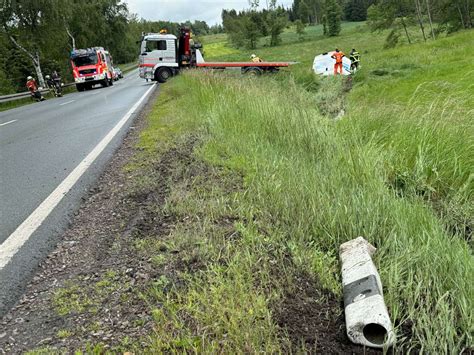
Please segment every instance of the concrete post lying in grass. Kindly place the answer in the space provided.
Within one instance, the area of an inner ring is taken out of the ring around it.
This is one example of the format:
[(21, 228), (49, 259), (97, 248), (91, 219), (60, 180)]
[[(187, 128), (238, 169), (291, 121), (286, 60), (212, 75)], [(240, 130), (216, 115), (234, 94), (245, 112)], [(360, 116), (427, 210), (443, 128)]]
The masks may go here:
[(370, 347), (379, 348), (389, 347), (393, 344), (395, 337), (389, 315), (384, 301), (381, 280), (376, 268), (371, 257), (377, 249), (361, 237), (360, 237), (345, 243), (340, 246), (340, 257), (342, 264), (342, 274), (346, 327), (346, 331), (349, 338), (352, 342)]

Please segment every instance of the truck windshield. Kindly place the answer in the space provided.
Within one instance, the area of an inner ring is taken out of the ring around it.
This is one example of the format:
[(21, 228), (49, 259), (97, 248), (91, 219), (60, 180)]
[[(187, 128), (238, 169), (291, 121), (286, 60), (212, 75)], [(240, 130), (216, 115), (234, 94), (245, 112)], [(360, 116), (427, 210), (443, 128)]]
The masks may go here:
[(91, 54), (84, 56), (77, 57), (73, 59), (74, 64), (77, 68), (78, 67), (89, 65), (92, 65), (97, 64), (98, 59), (96, 54), (95, 53), (91, 53)]
[(145, 52), (151, 52), (155, 50), (167, 50), (167, 44), (165, 40), (147, 40), (145, 46)]

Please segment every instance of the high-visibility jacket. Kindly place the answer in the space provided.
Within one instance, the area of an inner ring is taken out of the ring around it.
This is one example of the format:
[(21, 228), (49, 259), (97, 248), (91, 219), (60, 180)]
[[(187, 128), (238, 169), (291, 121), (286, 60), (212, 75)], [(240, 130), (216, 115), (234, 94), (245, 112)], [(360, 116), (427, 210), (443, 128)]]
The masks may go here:
[(359, 52), (355, 51), (350, 53), (350, 58), (352, 62), (360, 62), (360, 56)]
[(334, 53), (331, 57), (336, 60), (336, 63), (342, 63), (342, 60), (345, 55), (343, 52), (334, 52)]

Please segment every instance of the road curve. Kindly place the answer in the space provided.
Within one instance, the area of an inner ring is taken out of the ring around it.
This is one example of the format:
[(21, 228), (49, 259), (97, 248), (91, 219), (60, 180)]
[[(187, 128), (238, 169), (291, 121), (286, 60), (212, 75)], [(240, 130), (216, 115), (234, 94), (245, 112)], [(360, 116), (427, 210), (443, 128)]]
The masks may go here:
[(77, 207), (81, 198), (96, 178), (121, 141), (135, 114), (141, 108), (135, 106), (154, 84), (146, 83), (133, 71), (112, 87), (95, 89), (87, 92), (73, 93), (61, 98), (51, 99), (0, 113), (0, 260), (2, 256), (2, 245), (18, 228), (104, 139), (123, 119), (135, 107), (131, 116), (93, 163), (35, 231), (2, 269), (0, 266), (0, 317), (15, 303), (39, 263), (54, 246), (60, 233), (67, 225), (70, 215)]

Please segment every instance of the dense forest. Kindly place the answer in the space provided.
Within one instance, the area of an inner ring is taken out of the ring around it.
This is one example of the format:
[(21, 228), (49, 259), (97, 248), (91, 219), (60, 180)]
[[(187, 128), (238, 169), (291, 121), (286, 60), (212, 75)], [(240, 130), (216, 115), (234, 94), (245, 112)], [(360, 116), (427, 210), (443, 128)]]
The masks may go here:
[(161, 21), (146, 21), (129, 12), (127, 4), (119, 0), (0, 0), (0, 94), (6, 94), (24, 90), (27, 75), (38, 77), (38, 69), (45, 75), (57, 69), (65, 80), (70, 80), (69, 54), (73, 48), (85, 48), (95, 46), (102, 46), (111, 52), (115, 64), (133, 62), (137, 57), (138, 49), (137, 42), (142, 32), (157, 32), (164, 28), (174, 34), (183, 25), (190, 26), (196, 35), (222, 32), (222, 26), (210, 26), (204, 21), (187, 22), (182, 24)]

